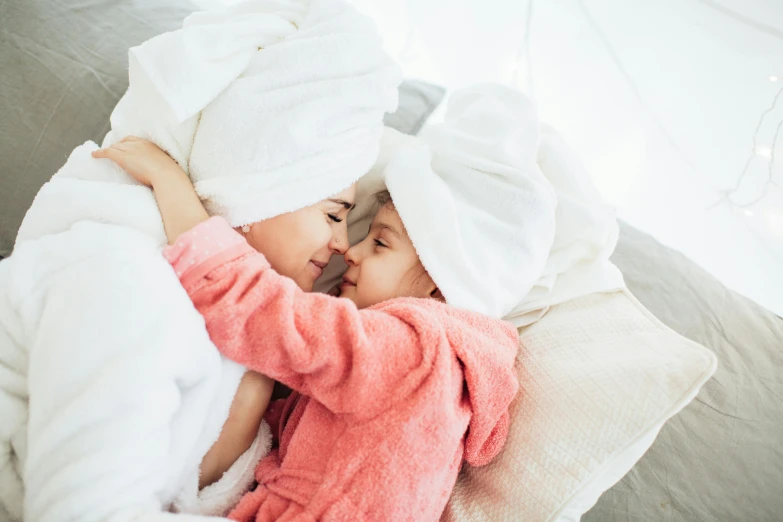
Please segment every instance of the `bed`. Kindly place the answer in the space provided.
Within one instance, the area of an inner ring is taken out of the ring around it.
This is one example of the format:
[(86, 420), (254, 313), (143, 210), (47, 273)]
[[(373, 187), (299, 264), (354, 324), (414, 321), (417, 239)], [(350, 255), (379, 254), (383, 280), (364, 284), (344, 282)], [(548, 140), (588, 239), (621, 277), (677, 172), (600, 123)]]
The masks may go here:
[[(583, 519), (590, 522), (633, 521), (781, 521), (783, 510), (783, 319), (731, 291), (682, 255), (663, 246), (642, 232), (622, 223), (619, 243), (613, 258), (637, 299), (671, 329), (713, 350), (721, 362), (717, 373), (690, 405), (664, 427), (653, 446), (625, 478), (605, 493)], [(108, 116), (127, 85), (127, 48), (155, 34), (176, 27), (191, 7), (186, 0), (173, 0), (162, 5), (150, 0), (119, 0), (112, 2), (73, 2), (65, 0), (5, 0), (0, 7), (0, 257), (10, 255), (19, 224), (41, 185), (62, 165), (71, 149), (88, 139), (99, 141), (108, 129)], [(444, 89), (421, 81), (406, 81), (400, 89), (400, 109), (385, 122), (403, 132), (415, 134), (443, 97)]]

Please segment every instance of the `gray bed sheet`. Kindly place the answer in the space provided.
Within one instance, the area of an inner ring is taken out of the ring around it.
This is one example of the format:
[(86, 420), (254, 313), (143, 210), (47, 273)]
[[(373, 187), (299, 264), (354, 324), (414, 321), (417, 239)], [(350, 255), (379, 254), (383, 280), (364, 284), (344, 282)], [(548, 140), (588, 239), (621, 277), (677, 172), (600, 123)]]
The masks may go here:
[(649, 236), (624, 224), (613, 260), (622, 271), (629, 288), (645, 307), (675, 331), (713, 350), (719, 358), (719, 369), (693, 402), (665, 425), (652, 447), (625, 478), (602, 496), (594, 508), (583, 517), (584, 522), (644, 521), (691, 522), (697, 521), (762, 522), (783, 521), (783, 319), (730, 290), (681, 254), (661, 245)]
[(41, 186), (62, 166), (73, 148), (87, 140), (100, 141), (109, 128), (108, 116), (127, 87), (127, 52), (129, 47), (176, 26), (192, 8), (186, 0), (160, 2), (152, 0), (95, 1), (49, 0), (0, 0), (0, 256), (9, 256), (21, 220)]

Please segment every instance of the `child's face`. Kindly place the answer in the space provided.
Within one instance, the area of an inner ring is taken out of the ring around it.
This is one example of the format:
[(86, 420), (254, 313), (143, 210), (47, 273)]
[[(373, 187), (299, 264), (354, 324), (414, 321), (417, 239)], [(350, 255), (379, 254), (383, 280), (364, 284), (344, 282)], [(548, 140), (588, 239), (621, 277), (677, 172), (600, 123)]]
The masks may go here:
[(437, 287), (421, 264), (399, 216), (391, 204), (386, 204), (378, 211), (364, 240), (349, 249), (345, 254), (345, 260), (349, 267), (345, 273), (340, 288), (340, 296), (350, 299), (360, 308), (365, 308), (395, 297), (440, 297)]

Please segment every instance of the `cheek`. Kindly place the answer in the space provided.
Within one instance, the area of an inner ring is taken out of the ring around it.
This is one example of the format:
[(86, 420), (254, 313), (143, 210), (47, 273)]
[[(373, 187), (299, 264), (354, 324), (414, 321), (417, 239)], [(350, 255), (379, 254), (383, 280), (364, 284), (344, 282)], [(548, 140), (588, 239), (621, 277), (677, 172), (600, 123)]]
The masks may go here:
[(322, 219), (320, 223), (307, 209), (275, 217), (256, 224), (252, 229), (251, 240), (252, 246), (264, 254), (274, 269), (282, 275), (296, 279), (302, 271), (307, 269), (307, 264), (315, 255), (318, 251), (327, 246), (331, 237), (330, 226)]
[(398, 296), (400, 287), (401, 275), (394, 263), (389, 262), (389, 259), (385, 259), (381, 256), (373, 256), (362, 262), (358, 291), (362, 298), (367, 301), (369, 306)]
[(407, 264), (414, 263), (413, 267), (406, 270), (400, 277), (400, 283), (398, 289), (398, 297), (410, 297), (423, 298), (428, 297), (428, 290), (431, 280), (422, 266), (418, 263), (418, 259), (409, 259)]
[(296, 250), (306, 257), (305, 262), (313, 258), (314, 254), (322, 250), (327, 249), (332, 237), (332, 230), (330, 224), (325, 220), (327, 219), (321, 211), (310, 209), (304, 209), (297, 220), (295, 233), (298, 239), (299, 248)]
[(422, 285), (417, 283), (414, 277), (409, 276), (411, 275), (407, 275), (403, 277), (398, 288), (398, 297), (425, 297), (425, 294), (422, 290)]
[(304, 267), (312, 259), (317, 257), (320, 261), (328, 261), (325, 254), (316, 255), (319, 251), (327, 249), (332, 236), (330, 227), (321, 212), (310, 209), (303, 209), (291, 214), (285, 232), (286, 236), (285, 241), (288, 246), (288, 263), (292, 266)]

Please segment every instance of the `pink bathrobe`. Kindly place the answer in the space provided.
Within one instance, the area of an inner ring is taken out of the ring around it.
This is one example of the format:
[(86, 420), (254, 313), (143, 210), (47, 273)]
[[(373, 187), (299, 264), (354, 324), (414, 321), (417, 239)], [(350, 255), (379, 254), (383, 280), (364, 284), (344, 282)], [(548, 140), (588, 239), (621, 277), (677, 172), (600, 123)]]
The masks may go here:
[(360, 311), (350, 300), (301, 291), (293, 281), (280, 275), (221, 218), (213, 218), (181, 236), (166, 253), (197, 309), (203, 314), (211, 338), (225, 356), (296, 390), (284, 405), (276, 428), (279, 445), (256, 468), (257, 489), (246, 494), (229, 516), (240, 521), (438, 521), (464, 461), (476, 467), (490, 462), (500, 451), (508, 434), (508, 407), (518, 388), (512, 368), (518, 345), (517, 331), (509, 324), (430, 300), (404, 298), (391, 300)]

